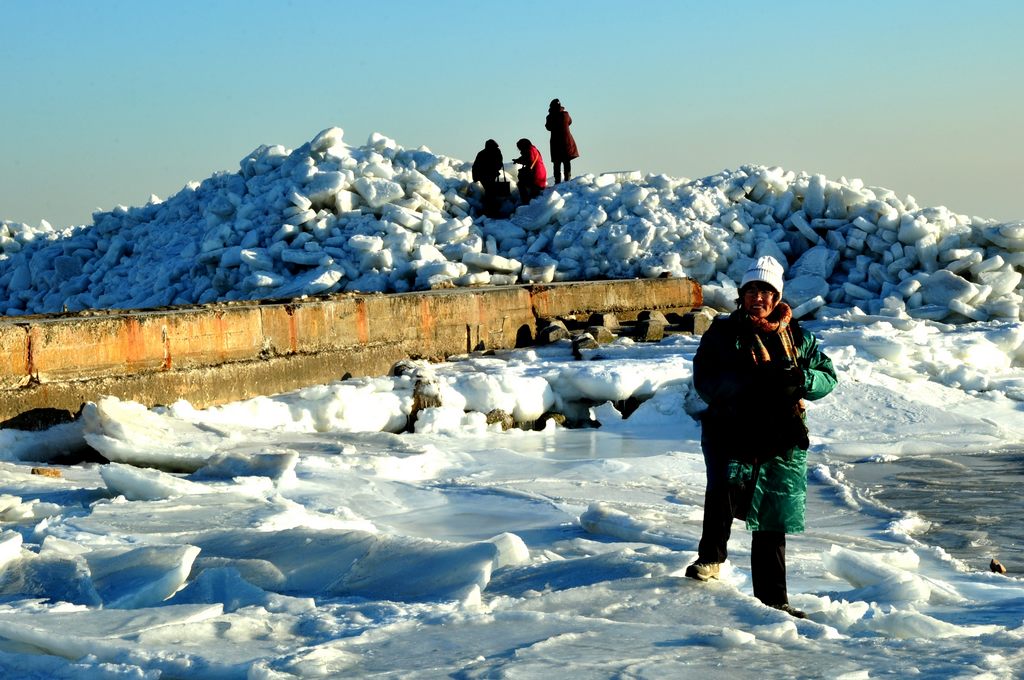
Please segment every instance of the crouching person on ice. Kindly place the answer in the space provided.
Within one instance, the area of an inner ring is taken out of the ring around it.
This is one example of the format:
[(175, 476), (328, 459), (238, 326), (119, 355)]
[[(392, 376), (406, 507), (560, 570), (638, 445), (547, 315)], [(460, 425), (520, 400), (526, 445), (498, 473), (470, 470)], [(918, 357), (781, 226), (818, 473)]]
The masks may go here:
[(709, 406), (702, 417), (702, 445), (707, 477), (702, 531), (697, 560), (686, 569), (686, 576), (703, 581), (718, 577), (721, 563), (725, 561), (733, 517), (746, 520), (747, 528), (752, 531), (751, 570), (754, 596), (765, 604), (804, 619), (804, 613), (789, 606), (785, 571), (785, 534), (803, 532), (806, 497), (806, 460), (809, 444), (802, 399), (817, 400), (832, 392), (837, 380), (831, 361), (819, 348), (816, 338), (793, 321), (790, 307), (780, 300), (783, 288), (783, 267), (772, 257), (760, 257), (742, 278), (737, 311), (715, 320), (703, 336), (694, 360), (694, 387)]

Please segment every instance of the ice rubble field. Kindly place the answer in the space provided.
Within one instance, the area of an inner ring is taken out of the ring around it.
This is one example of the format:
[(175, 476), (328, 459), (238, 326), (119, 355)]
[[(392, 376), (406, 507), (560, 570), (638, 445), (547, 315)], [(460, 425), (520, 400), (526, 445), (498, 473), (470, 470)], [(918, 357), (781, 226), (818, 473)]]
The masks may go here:
[[(1024, 671), (1024, 583), (1014, 568), (1006, 575), (987, 572), (988, 554), (968, 564), (921, 540), (925, 520), (887, 507), (846, 476), (855, 466), (879, 466), (920, 455), (949, 457), (1024, 446), (1024, 327), (1021, 320), (1022, 223), (998, 224), (917, 205), (882, 188), (752, 166), (694, 182), (625, 172), (575, 178), (503, 220), (470, 219), (478, 198), (464, 163), (373, 136), (365, 147), (348, 147), (334, 127), (295, 151), (260, 146), (234, 174), (216, 175), (162, 202), (96, 214), (93, 225), (60, 230), (4, 222), (0, 231), (0, 312), (6, 315), (296, 296), (347, 290), (376, 291), (598, 277), (686, 275), (702, 282), (707, 303), (728, 309), (739, 273), (753, 255), (773, 254), (790, 263), (785, 291), (840, 369), (836, 393), (809, 406), (812, 440), (807, 533), (789, 539), (790, 599), (811, 616), (802, 622), (762, 606), (750, 595), (748, 534), (737, 524), (722, 582), (702, 585), (681, 578), (699, 539), (704, 477), (690, 376), (697, 338), (676, 335), (656, 344), (619, 340), (573, 359), (569, 343), (409, 366), (401, 375), (344, 381), (199, 411), (183, 401), (157, 410), (109, 398), (87, 406), (80, 421), (41, 432), (0, 431), (0, 669), (7, 678), (103, 678), (490, 677), (816, 677), (857, 679), (896, 674), (927, 678), (1018, 678)], [(600, 429), (501, 430), (484, 416), (496, 407), (527, 423), (552, 410), (593, 418)], [(56, 464), (56, 456), (85, 441), (111, 463)], [(441, 405), (412, 413), (415, 383), (440, 399)], [(625, 420), (614, 405), (632, 398), (643, 403)], [(30, 473), (39, 465), (61, 469), (59, 479)]]
[(789, 264), (787, 292), (800, 317), (855, 305), (868, 312), (938, 320), (1021, 319), (1024, 221), (1001, 223), (953, 214), (944, 207), (920, 208), (913, 199), (855, 180), (830, 180), (821, 175), (751, 165), (695, 181), (629, 171), (583, 176), (553, 188), (505, 220), (473, 219), (480, 202), (480, 187), (471, 183), (470, 164), (420, 149), (409, 150), (376, 133), (360, 148), (345, 144), (341, 128), (329, 128), (292, 152), (281, 146), (260, 146), (240, 162), (240, 170), (192, 183), (165, 202), (155, 198), (146, 206), (94, 213), (94, 224), (57, 230), (45, 222), (36, 228), (12, 222), (0, 223), (0, 314), (7, 316), (91, 309), (160, 307), (227, 300), (284, 298), (342, 291), (397, 292), (435, 287), (610, 278), (688, 276), (705, 285), (710, 304), (727, 304), (750, 256), (770, 254)]

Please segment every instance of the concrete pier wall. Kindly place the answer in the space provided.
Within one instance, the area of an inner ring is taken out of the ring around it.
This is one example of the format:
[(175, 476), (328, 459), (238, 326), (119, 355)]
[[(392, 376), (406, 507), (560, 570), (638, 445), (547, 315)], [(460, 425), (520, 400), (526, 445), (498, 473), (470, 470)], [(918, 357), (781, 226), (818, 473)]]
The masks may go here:
[(82, 404), (109, 394), (151, 406), (185, 399), (200, 408), (259, 395), (268, 395), (352, 376), (383, 375), (399, 360), (410, 357), (438, 360), (475, 350), (507, 348), (529, 344), (536, 334), (537, 319), (560, 318), (612, 311), (628, 318), (643, 310), (686, 312), (702, 304), (700, 285), (688, 279), (643, 279), (470, 289), (455, 289), (392, 295), (348, 295), (285, 303), (244, 303), (164, 310), (0, 319), (0, 423), (38, 409), (56, 409), (77, 412)]

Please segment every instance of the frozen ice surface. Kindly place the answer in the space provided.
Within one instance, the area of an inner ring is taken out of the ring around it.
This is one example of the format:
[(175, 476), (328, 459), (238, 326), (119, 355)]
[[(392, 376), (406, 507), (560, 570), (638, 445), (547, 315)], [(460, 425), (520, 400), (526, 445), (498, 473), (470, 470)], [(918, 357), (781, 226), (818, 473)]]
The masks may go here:
[[(828, 657), (830, 678), (901, 673), (931, 677), (1016, 677), (1024, 668), (1021, 577), (988, 572), (988, 551), (1023, 554), (1011, 544), (987, 545), (998, 532), (976, 529), (969, 562), (926, 540), (932, 525), (917, 512), (893, 510), (853, 473), (866, 466), (884, 481), (886, 467), (925, 457), (968, 474), (988, 452), (1024, 447), (1024, 329), (1008, 321), (951, 325), (913, 318), (887, 307), (895, 316), (851, 310), (827, 320), (807, 322), (835, 362), (842, 380), (832, 396), (807, 405), (812, 434), (807, 532), (788, 539), (790, 601), (810, 615), (800, 622), (753, 599), (749, 571), (750, 536), (737, 524), (719, 583), (699, 584), (682, 576), (699, 542), (704, 479), (696, 396), (689, 387), (697, 338), (675, 335), (659, 343), (614, 342), (574, 359), (568, 343), (539, 350), (516, 350), (434, 364), (411, 362), (402, 376), (344, 381), (198, 411), (184, 401), (158, 410), (108, 398), (91, 407), (77, 435), (117, 462), (62, 467), (60, 479), (29, 474), (53, 436), (23, 432), (16, 450), (34, 462), (0, 462), (0, 669), (25, 675), (61, 677), (294, 677), (383, 674), (428, 678), (447, 673), (677, 676), (717, 673), (723, 652), (748, 673), (799, 677)], [(540, 409), (564, 409), (601, 427), (571, 430), (549, 423), (538, 432), (487, 425), (484, 414), (495, 407), (530, 418)], [(417, 377), (429, 384), (442, 405), (422, 412), (410, 433), (412, 384)], [(615, 407), (629, 398), (640, 404), (627, 418)]]

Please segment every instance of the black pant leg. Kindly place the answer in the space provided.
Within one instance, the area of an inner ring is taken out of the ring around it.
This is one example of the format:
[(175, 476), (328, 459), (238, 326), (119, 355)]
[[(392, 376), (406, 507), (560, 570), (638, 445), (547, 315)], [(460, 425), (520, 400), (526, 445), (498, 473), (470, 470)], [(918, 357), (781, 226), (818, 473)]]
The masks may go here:
[[(552, 163), (554, 182), (557, 184), (564, 180), (567, 181), (571, 178), (571, 163), (570, 159), (558, 157), (558, 158), (552, 157)], [(563, 174), (563, 168), (564, 170), (564, 177)]]
[(728, 482), (728, 461), (708, 450), (701, 442), (704, 453), (707, 479), (702, 527), (702, 534), (698, 549), (698, 561), (706, 563), (720, 563), (728, 559), (727, 544), (730, 537), (733, 518)]
[(772, 531), (754, 531), (752, 535), (751, 565), (752, 581), (754, 596), (768, 606), (776, 606), (788, 603), (788, 596), (786, 582), (785, 551), (785, 533)]

